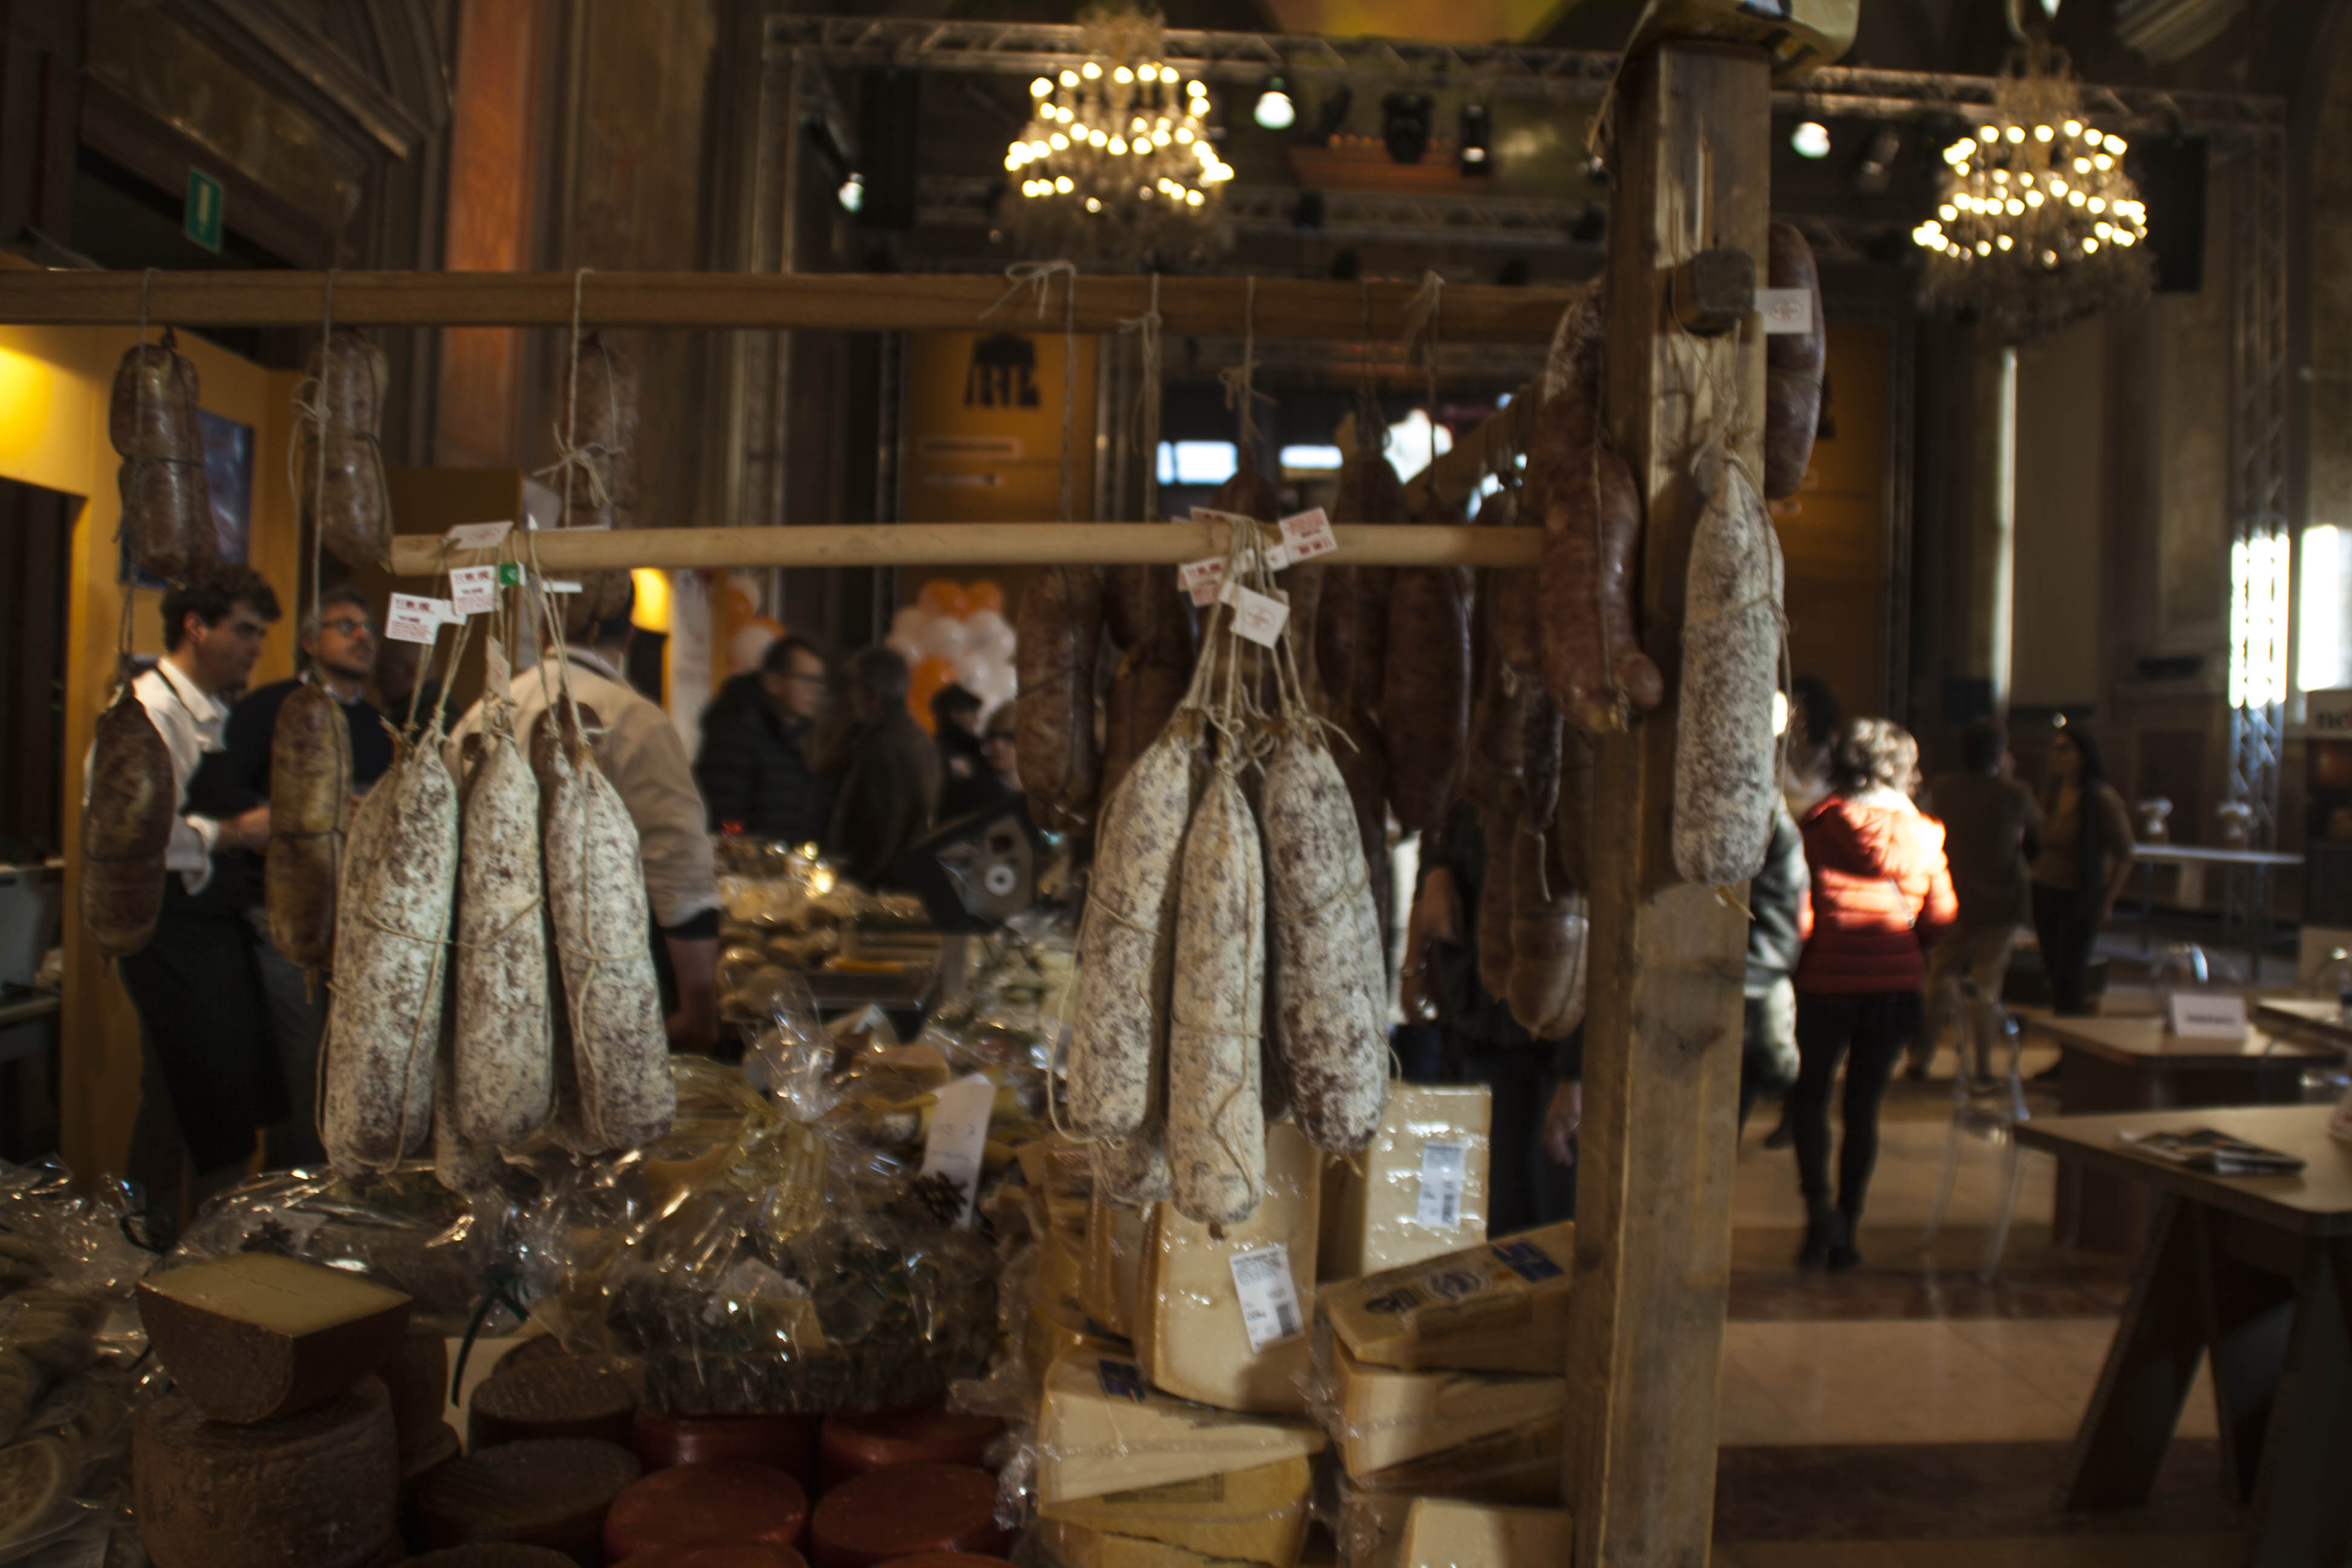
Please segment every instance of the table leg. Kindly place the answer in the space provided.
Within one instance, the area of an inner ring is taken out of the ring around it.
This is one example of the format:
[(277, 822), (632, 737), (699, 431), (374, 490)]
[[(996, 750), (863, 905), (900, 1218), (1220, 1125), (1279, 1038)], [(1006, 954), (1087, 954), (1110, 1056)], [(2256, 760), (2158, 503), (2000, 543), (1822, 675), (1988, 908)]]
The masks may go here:
[(2148, 1247), (2142, 1257), (2130, 1297), (2075, 1443), (2063, 1497), (2068, 1510), (2126, 1507), (2146, 1502), (2206, 1344), (2206, 1320), (2199, 1275), (2201, 1251), (2195, 1217), (2182, 1199), (2159, 1193)]
[[(2200, 1271), (2226, 1483), (2240, 1502), (2252, 1500), (2295, 1321), (2296, 1287), (2293, 1277), (2246, 1261), (2230, 1247), (2229, 1227), (2251, 1224), (2201, 1206), (2191, 1212), (2201, 1258)], [(2263, 1239), (2294, 1244), (2265, 1230)]]
[(2140, 943), (2143, 953), (2149, 952), (2151, 947), (2151, 936), (2154, 863), (2141, 858), (2137, 868), (2140, 888), (2141, 919)]
[(2345, 1457), (2352, 1451), (2352, 1242), (2336, 1240), (2315, 1247), (2297, 1288), (2294, 1324), (2288, 1342), (2254, 1497), (2254, 1568), (2296, 1568), (2343, 1563), (2352, 1534), (2352, 1489), (2345, 1486)]

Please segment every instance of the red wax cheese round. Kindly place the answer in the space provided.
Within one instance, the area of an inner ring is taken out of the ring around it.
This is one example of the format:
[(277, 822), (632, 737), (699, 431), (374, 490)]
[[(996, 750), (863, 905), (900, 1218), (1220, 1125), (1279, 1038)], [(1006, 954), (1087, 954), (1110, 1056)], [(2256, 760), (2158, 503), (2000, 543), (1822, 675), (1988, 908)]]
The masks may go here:
[(566, 1438), (592, 1438), (627, 1447), (631, 1439), (631, 1418), (636, 1403), (631, 1377), (616, 1358), (593, 1355), (536, 1357), (519, 1365), (503, 1366), (475, 1389), (468, 1409), (467, 1447), (470, 1452), (513, 1441)]
[(635, 1456), (615, 1445), (590, 1439), (553, 1439), (504, 1444), (447, 1462), (423, 1479), (416, 1488), (415, 1501), (428, 1544), (437, 1548), (502, 1541), (546, 1547), (593, 1563), (602, 1555), (604, 1518), (615, 1499), (643, 1474)]
[(1009, 1559), (962, 1552), (925, 1552), (893, 1560), (880, 1568), (1010, 1568)]
[(761, 1542), (744, 1542), (657, 1548), (628, 1558), (617, 1568), (808, 1568), (804, 1559), (791, 1548)]
[(835, 1415), (824, 1416), (820, 1440), (820, 1478), (825, 1490), (867, 1472), (893, 1466), (925, 1463), (981, 1467), (989, 1445), (1002, 1430), (1002, 1423), (994, 1417), (950, 1414), (934, 1409), (861, 1415)]
[(470, 1545), (429, 1552), (419, 1557), (406, 1559), (408, 1568), (577, 1568), (571, 1557), (546, 1548), (504, 1542)]
[(404, 1451), (401, 1457), (400, 1486), (403, 1498), (410, 1496), (417, 1483), (435, 1469), (458, 1457), (462, 1447), (457, 1430), (441, 1422), (436, 1428), (437, 1436), (422, 1439), (415, 1451)]
[(750, 1542), (794, 1546), (801, 1540), (809, 1510), (797, 1481), (780, 1468), (739, 1461), (679, 1466), (660, 1470), (632, 1485), (615, 1500), (604, 1521), (604, 1537), (607, 1557), (616, 1563), (656, 1547)]
[(771, 1466), (802, 1479), (807, 1476), (814, 1448), (819, 1417), (803, 1415), (708, 1415), (670, 1414), (640, 1406), (633, 1419), (633, 1447), (649, 1472), (686, 1464), (738, 1461)]
[(810, 1556), (816, 1568), (873, 1568), (895, 1559), (926, 1552), (990, 1552), (1000, 1550), (1010, 1539), (994, 1520), (996, 1482), (987, 1472), (971, 1468), (940, 1464), (909, 1464), (876, 1470), (845, 1482), (821, 1500), (812, 1519)]

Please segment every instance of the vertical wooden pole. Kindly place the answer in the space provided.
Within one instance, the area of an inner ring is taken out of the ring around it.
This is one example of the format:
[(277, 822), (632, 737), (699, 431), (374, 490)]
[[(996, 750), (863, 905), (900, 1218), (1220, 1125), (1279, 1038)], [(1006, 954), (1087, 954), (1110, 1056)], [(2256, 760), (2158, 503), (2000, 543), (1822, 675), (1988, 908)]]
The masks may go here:
[[(1577, 1564), (1704, 1566), (1708, 1559), (1723, 1327), (1726, 1314), (1746, 920), (1711, 890), (1680, 884), (1673, 870), (1670, 838), (1676, 704), (1599, 746), (1594, 843), (1631, 848), (1595, 858), (1577, 1262), (1567, 1369), (1564, 1495), (1575, 1516)], [(1704, 247), (1747, 249), (1763, 277), (1769, 213), (1769, 72), (1760, 50), (1675, 43), (1629, 61), (1617, 90), (1615, 189), (1609, 239), (1608, 430), (1646, 498), (1641, 637), (1675, 689), (1688, 546), (1703, 500), (1692, 476), (1701, 453), (1727, 438), (1760, 481), (1764, 369), (1760, 324), (1752, 317), (1737, 332), (1702, 340), (1675, 328), (1666, 291), (1672, 268)]]

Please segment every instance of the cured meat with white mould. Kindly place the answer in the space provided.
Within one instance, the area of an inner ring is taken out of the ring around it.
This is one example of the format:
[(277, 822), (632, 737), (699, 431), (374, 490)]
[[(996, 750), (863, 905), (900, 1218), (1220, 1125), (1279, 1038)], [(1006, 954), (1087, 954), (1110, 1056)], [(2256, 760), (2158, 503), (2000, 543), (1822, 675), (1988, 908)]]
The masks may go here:
[(1781, 660), (1783, 562), (1777, 536), (1760, 495), (1734, 460), (1725, 460), (1694, 534), (1687, 578), (1675, 777), (1673, 845), (1676, 870), (1686, 881), (1721, 888), (1748, 879), (1760, 868), (1769, 847), (1779, 789), (1779, 745), (1771, 720)]
[(457, 938), (454, 1089), (458, 1134), (469, 1143), (490, 1148), (518, 1147), (543, 1125), (551, 1110), (553, 1086), (551, 1001), (554, 992), (547, 953), (539, 788), (527, 758), (502, 723), (494, 721), (484, 732), (485, 753), (473, 772), (465, 808)]
[(1202, 792), (1183, 843), (1170, 1023), (1167, 1156), (1175, 1206), (1187, 1218), (1207, 1225), (1235, 1225), (1254, 1213), (1265, 1192), (1265, 1126), (1260, 1090), (1265, 949), (1265, 884), (1258, 829), (1235, 778), (1221, 764)]

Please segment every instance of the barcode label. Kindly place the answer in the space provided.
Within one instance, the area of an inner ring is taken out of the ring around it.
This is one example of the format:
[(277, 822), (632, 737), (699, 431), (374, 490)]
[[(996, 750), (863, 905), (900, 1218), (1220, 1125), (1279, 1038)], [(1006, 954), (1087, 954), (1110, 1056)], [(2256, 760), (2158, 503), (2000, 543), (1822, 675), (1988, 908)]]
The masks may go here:
[(1244, 1327), (1254, 1354), (1300, 1335), (1304, 1323), (1286, 1246), (1278, 1243), (1234, 1255), (1229, 1261), (1243, 1317)]
[(1432, 1142), (1424, 1145), (1422, 1162), (1420, 1189), (1415, 1215), (1416, 1224), (1432, 1228), (1454, 1229), (1461, 1221), (1461, 1202), (1466, 1177), (1467, 1143), (1460, 1142)]

